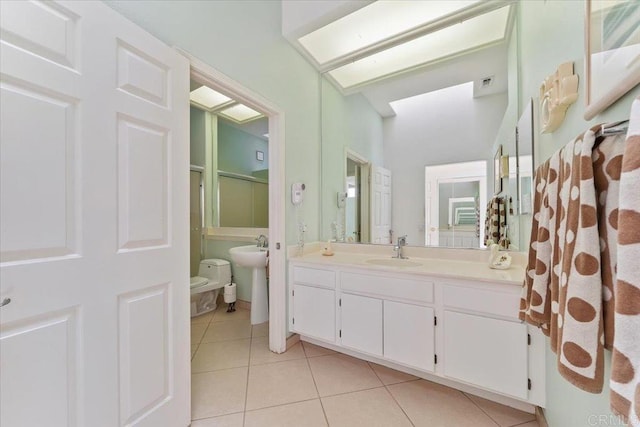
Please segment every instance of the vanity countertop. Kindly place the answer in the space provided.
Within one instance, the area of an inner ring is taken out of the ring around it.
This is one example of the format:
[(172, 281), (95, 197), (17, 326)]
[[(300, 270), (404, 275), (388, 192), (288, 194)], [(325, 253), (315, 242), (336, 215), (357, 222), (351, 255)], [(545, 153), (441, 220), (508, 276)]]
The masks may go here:
[(429, 253), (428, 249), (420, 253), (407, 251), (408, 261), (420, 264), (416, 266), (399, 266), (372, 264), (371, 261), (380, 262), (393, 261), (388, 251), (372, 250), (357, 251), (343, 245), (334, 245), (334, 256), (323, 256), (318, 245), (313, 245), (305, 248), (305, 253), (301, 256), (291, 256), (288, 261), (295, 263), (315, 264), (321, 266), (336, 266), (365, 268), (371, 271), (379, 271), (430, 276), (446, 278), (479, 281), (500, 284), (521, 286), (525, 276), (525, 269), (523, 263), (519, 262), (518, 257), (514, 257), (514, 263), (506, 270), (490, 269), (485, 261), (480, 261), (481, 258), (488, 258), (488, 252), (478, 251), (474, 253), (464, 250), (460, 251), (452, 250), (447, 253), (440, 251)]

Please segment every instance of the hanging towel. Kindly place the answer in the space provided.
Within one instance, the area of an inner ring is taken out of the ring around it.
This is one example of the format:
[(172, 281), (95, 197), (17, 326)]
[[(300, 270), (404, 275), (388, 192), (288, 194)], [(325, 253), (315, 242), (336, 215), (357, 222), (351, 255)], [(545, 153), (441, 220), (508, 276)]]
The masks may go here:
[(491, 199), (487, 205), (487, 208), (485, 222), (485, 239), (484, 244), (487, 245), (490, 238), (494, 243), (498, 243), (502, 248), (508, 248), (507, 228), (506, 209), (504, 198), (496, 196)]
[(597, 204), (598, 220), (598, 227), (600, 239), (601, 263), (603, 313), (605, 348), (612, 349), (614, 336), (614, 316), (615, 306), (614, 291), (616, 279), (618, 223), (618, 213), (620, 194), (620, 176), (626, 136), (622, 134), (604, 138), (600, 137), (596, 142), (600, 144), (593, 151), (592, 157)]
[(592, 154), (595, 138), (594, 130), (589, 130), (568, 144), (537, 169), (535, 181), (534, 216), (531, 238), (531, 247), (520, 308), (520, 318), (540, 327), (550, 338), (551, 347), (557, 355), (557, 367), (562, 376), (581, 389), (596, 393), (602, 390), (604, 345), (602, 314), (602, 281), (600, 267), (600, 245)]
[(614, 412), (626, 418), (630, 426), (640, 427), (640, 98), (636, 98), (632, 106), (628, 134), (622, 164), (622, 172), (620, 182), (620, 203), (618, 216), (617, 279), (615, 291), (615, 333), (610, 386), (611, 392), (611, 407)]

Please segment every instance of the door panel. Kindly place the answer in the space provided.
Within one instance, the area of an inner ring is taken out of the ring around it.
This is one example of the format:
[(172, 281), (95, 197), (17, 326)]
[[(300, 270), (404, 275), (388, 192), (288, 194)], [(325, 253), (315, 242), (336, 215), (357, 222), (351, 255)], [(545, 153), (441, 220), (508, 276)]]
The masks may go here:
[[(3, 261), (29, 260), (62, 256), (76, 253), (78, 248), (77, 231), (78, 224), (74, 209), (78, 196), (78, 166), (75, 154), (78, 138), (75, 128), (78, 124), (77, 103), (69, 100), (68, 94), (57, 92), (59, 87), (48, 88), (30, 87), (24, 84), (2, 81), (0, 88), (1, 140), (1, 184), (2, 199), (1, 212), (3, 224), (0, 241)], [(30, 227), (9, 227), (8, 224), (30, 223)], [(37, 127), (27, 125), (35, 118), (39, 118)]]
[[(21, 321), (2, 329), (2, 339), (0, 347), (0, 369), (2, 373), (2, 426), (70, 426), (77, 425), (77, 418), (80, 410), (78, 399), (78, 380), (79, 370), (76, 362), (80, 356), (80, 349), (78, 345), (78, 314), (74, 308)], [(33, 410), (36, 401), (39, 409)], [(24, 363), (14, 363), (21, 359)], [(11, 385), (10, 389), (4, 386)]]
[(371, 223), (371, 243), (390, 243), (391, 239), (390, 235), (391, 225), (391, 171), (378, 166), (372, 166), (371, 194), (371, 201), (372, 205), (371, 210), (372, 214)]
[(118, 425), (185, 426), (189, 424), (189, 350), (188, 192), (188, 95), (189, 63), (174, 51), (99, 2), (0, 2), (1, 145), (0, 298), (11, 298), (11, 303), (1, 308), (0, 341), (2, 372), (0, 380), (0, 425), (18, 426), (114, 426)]
[(119, 116), (117, 120), (118, 132), (118, 211), (119, 251), (140, 248), (152, 248), (165, 245), (168, 243), (168, 171), (167, 164), (168, 152), (168, 129), (160, 127), (131, 118)]
[(123, 425), (134, 424), (152, 408), (161, 404), (169, 399), (170, 387), (170, 342), (168, 334), (169, 328), (169, 283), (119, 296), (119, 325), (121, 325), (119, 336), (120, 360), (120, 396), (121, 420)]

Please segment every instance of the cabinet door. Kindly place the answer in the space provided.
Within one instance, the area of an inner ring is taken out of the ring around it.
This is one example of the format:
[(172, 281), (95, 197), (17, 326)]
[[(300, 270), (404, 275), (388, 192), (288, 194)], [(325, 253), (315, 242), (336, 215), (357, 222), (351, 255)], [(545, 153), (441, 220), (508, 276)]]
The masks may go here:
[(444, 312), (444, 372), (446, 376), (461, 380), (485, 388), (523, 399), (527, 399), (527, 330), (525, 324), (448, 311)]
[(294, 284), (293, 323), (294, 331), (302, 335), (320, 339), (331, 342), (335, 342), (335, 294), (333, 290), (324, 289)]
[(382, 300), (366, 297), (348, 294), (342, 294), (341, 301), (341, 329), (342, 345), (368, 353), (381, 356), (382, 354)]
[(434, 312), (433, 308), (389, 301), (384, 301), (384, 358), (423, 370), (434, 371)]

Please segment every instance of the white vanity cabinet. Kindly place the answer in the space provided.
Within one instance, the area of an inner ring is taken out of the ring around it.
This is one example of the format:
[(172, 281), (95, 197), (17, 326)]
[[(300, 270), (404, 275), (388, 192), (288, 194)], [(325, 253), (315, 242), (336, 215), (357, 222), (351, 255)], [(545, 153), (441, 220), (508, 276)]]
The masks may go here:
[(373, 272), (365, 267), (324, 262), (320, 265), (292, 260), (290, 266), (290, 329), (300, 334), (303, 340), (397, 369), (508, 404), (531, 404), (544, 406), (544, 337), (517, 319), (521, 286), (513, 282), (503, 283), (498, 281), (450, 279), (430, 276), (426, 273), (380, 270)]

